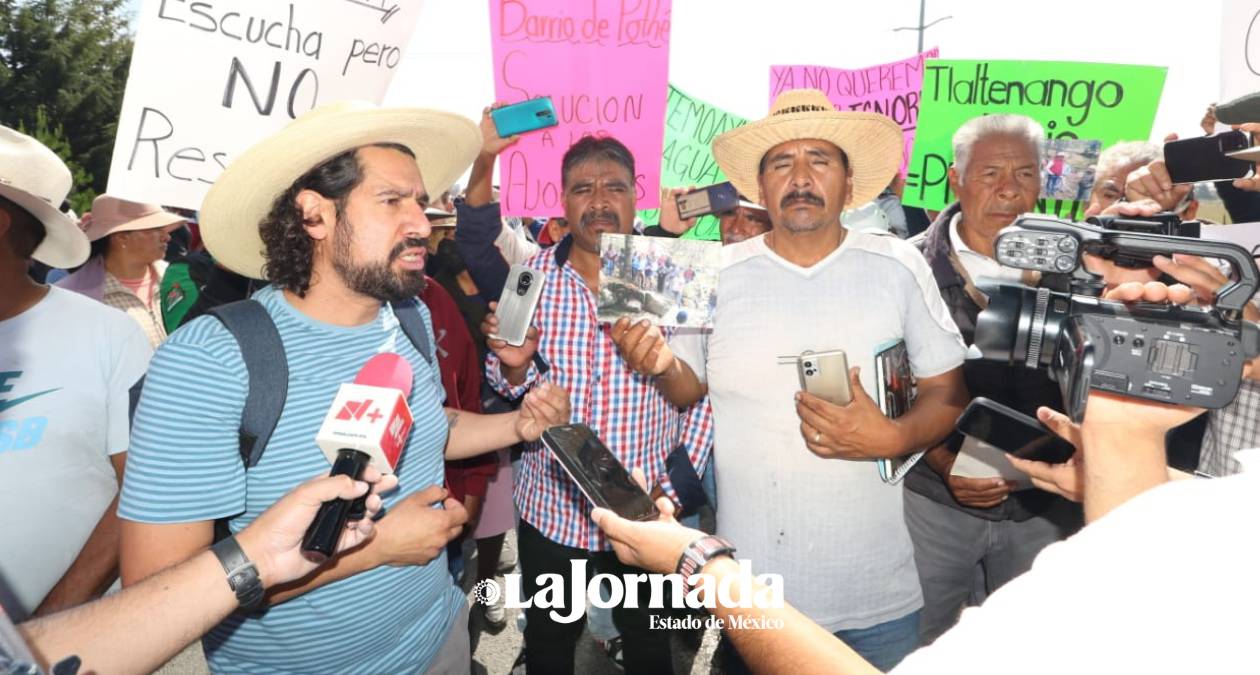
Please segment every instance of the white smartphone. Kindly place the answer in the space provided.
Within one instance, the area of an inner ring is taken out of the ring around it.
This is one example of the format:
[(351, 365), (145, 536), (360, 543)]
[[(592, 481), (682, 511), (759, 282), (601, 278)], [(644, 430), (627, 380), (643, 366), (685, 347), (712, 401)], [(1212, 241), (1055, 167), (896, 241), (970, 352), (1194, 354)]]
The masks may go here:
[(511, 266), (508, 277), (496, 307), (495, 314), (498, 319), (497, 334), (488, 337), (504, 340), (511, 346), (521, 346), (524, 342), (540, 297), (545, 278), (542, 272), (520, 264)]
[(844, 350), (830, 350), (821, 352), (804, 351), (797, 359), (797, 366), (802, 390), (815, 395), (837, 405), (847, 405), (852, 399), (847, 358)]

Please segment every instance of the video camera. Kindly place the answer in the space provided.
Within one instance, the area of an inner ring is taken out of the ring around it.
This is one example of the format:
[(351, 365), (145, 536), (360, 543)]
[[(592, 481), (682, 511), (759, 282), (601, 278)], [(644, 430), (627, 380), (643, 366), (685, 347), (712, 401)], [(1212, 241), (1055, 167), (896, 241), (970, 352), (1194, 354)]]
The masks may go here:
[[(980, 288), (989, 298), (988, 306), (978, 317), (975, 335), (976, 345), (986, 359), (1037, 368), (1045, 367), (1061, 389), (1070, 417), (1081, 422), (1090, 388), (1154, 401), (1214, 409), (1226, 406), (1236, 396), (1245, 362), (1260, 354), (1260, 328), (1242, 319), (1242, 310), (1260, 285), (1260, 274), (1250, 253), (1235, 244), (1071, 222), (1028, 213), (1000, 233), (995, 246), (996, 258), (1003, 265), (1046, 273), (1082, 275), (1082, 253), (1090, 253), (1135, 267), (1149, 267), (1155, 255), (1189, 254), (1228, 261), (1237, 278), (1217, 291), (1212, 307), (1203, 308), (1147, 303), (1127, 304), (1086, 295), (1016, 285), (980, 282)], [(1084, 272), (1100, 288), (1097, 275)]]

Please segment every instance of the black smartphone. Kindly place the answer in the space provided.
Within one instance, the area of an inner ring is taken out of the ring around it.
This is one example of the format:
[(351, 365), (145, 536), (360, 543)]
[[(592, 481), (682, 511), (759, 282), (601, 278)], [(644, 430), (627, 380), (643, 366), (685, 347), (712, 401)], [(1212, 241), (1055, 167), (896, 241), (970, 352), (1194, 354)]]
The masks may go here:
[(1062, 463), (1071, 458), (1076, 450), (1074, 446), (1061, 438), (1037, 420), (1009, 407), (983, 397), (977, 397), (971, 401), (956, 423), (956, 429), (959, 433), (975, 438), (1016, 457), (1050, 463)]
[(596, 506), (609, 509), (626, 519), (639, 521), (655, 519), (659, 514), (651, 498), (633, 479), (611, 450), (604, 445), (590, 428), (583, 424), (550, 426), (542, 435), (542, 442), (553, 454), (589, 500)]
[(1229, 131), (1202, 137), (1172, 141), (1165, 144), (1163, 150), (1166, 167), (1172, 181), (1179, 184), (1242, 178), (1250, 172), (1253, 166), (1250, 162), (1226, 155), (1250, 148), (1252, 144), (1249, 134), (1239, 131)]
[(490, 114), (497, 131), (502, 138), (557, 125), (558, 121), (552, 100), (549, 95), (493, 109)]
[(696, 217), (733, 210), (738, 206), (739, 202), (738, 192), (731, 182), (726, 182), (708, 186), (677, 196), (676, 201), (681, 220), (686, 220)]

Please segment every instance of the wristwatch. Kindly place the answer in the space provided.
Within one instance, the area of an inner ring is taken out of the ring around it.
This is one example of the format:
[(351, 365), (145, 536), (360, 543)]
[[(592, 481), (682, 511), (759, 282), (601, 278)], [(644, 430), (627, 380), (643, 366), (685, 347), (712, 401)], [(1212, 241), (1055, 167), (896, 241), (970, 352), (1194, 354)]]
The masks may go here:
[(709, 561), (718, 556), (733, 554), (736, 550), (735, 546), (724, 538), (714, 535), (707, 535), (697, 539), (684, 549), (676, 568), (676, 573), (682, 576), (684, 588), (688, 591), (694, 590), (694, 585), (690, 582), (690, 578), (702, 569)]
[(256, 566), (246, 555), (237, 542), (234, 536), (230, 536), (215, 543), (211, 549), (226, 572), (228, 584), (234, 592), (242, 609), (251, 610), (260, 605), (265, 593)]

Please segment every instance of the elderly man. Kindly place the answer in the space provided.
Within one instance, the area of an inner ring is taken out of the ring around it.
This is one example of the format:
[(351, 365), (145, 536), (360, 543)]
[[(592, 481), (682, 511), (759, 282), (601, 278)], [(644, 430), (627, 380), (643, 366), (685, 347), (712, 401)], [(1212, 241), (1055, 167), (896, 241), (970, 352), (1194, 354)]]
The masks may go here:
[[(959, 448), (942, 446), (931, 449), (906, 477), (905, 508), (924, 597), (921, 635), (929, 643), (951, 626), (969, 600), (982, 598), (1027, 569), (1041, 549), (1079, 527), (1079, 509), (1056, 496), (1036, 490), (1014, 490), (1019, 484), (996, 477), (966, 478), (951, 473)], [(973, 343), (977, 316), (988, 302), (976, 285), (981, 278), (1034, 285), (1038, 280), (1020, 270), (1004, 267), (993, 259), (996, 236), (1021, 214), (1034, 210), (1042, 181), (1038, 167), (1044, 136), (1041, 126), (1023, 115), (996, 114), (973, 118), (961, 126), (953, 137), (954, 163), (948, 173), (950, 187), (959, 200), (942, 211), (929, 229), (913, 241), (927, 260), (945, 303), (968, 345)], [(970, 395), (986, 397), (1032, 416), (1040, 406), (1063, 408), (1058, 386), (1043, 372), (972, 359), (962, 367)]]
[[(661, 373), (661, 385), (682, 401), (706, 380), (714, 412), (720, 535), (740, 542), (740, 555), (783, 575), (787, 600), (881, 668), (890, 668), (918, 645), (918, 621), (922, 598), (902, 509), (901, 487), (885, 485), (871, 461), (839, 461), (897, 457), (945, 438), (966, 399), (960, 369), (966, 350), (924, 260), (911, 245), (889, 234), (846, 229), (839, 217), (844, 209), (871, 201), (889, 183), (901, 160), (900, 127), (880, 114), (836, 111), (819, 90), (798, 90), (781, 94), (768, 117), (717, 137), (713, 149), (720, 167), (743, 194), (758, 194), (774, 225), (770, 233), (725, 247), (712, 336), (675, 347), (622, 339), (623, 352), (650, 355), (635, 362), (646, 373)], [(903, 339), (918, 383), (918, 398), (910, 411), (894, 421), (885, 417), (867, 392), (875, 390), (874, 355), (878, 346)], [(782, 356), (836, 349), (847, 352), (852, 402), (841, 406), (801, 391), (796, 367), (780, 365)], [(730, 672), (746, 671), (734, 651), (727, 648), (725, 665)]]
[[(243, 415), (256, 411), (250, 379), (270, 363), (247, 362), (266, 342), (238, 340), (219, 316), (201, 316), (174, 333), (154, 357), (136, 414), (129, 474), (121, 497), (123, 579), (127, 586), (200, 553), (214, 541), (214, 520), (227, 517), (230, 530), (239, 531), (305, 477), (329, 471), (329, 463), (312, 442), (340, 384), (350, 382), (366, 361), (383, 351), (400, 355), (415, 374), (408, 401), (415, 422), (396, 470), (400, 489), (387, 497), (373, 540), (294, 582), (262, 591), (257, 577), (245, 574), (246, 556), (226, 538), (213, 546), (246, 610), (220, 623), (203, 639), (212, 670), (223, 672), (468, 672), (467, 606), (446, 571), (444, 547), (466, 521), (465, 510), (442, 489), (443, 459), (459, 459), (538, 437), (546, 426), (568, 418), (567, 398), (560, 388), (544, 385), (527, 395), (520, 412), (488, 416), (446, 409), (428, 312), (415, 298), (424, 286), (425, 240), (431, 230), (423, 211), (470, 163), (479, 143), (473, 123), (453, 114), (420, 109), (382, 109), (346, 101), (312, 110), (233, 160), (207, 195), (201, 212), (202, 235), (216, 260), (239, 275), (267, 278), (271, 284), (234, 308), (249, 312), (252, 325), (270, 323), (288, 367), (278, 371), (288, 398), (257, 463), (242, 462)], [(262, 603), (270, 605), (264, 613), (248, 613)]]
[(1162, 157), (1162, 149), (1158, 144), (1142, 141), (1128, 141), (1114, 144), (1106, 149), (1100, 154), (1096, 167), (1095, 182), (1088, 200), (1087, 215), (1097, 215), (1110, 206), (1124, 199), (1127, 178), (1136, 169)]

